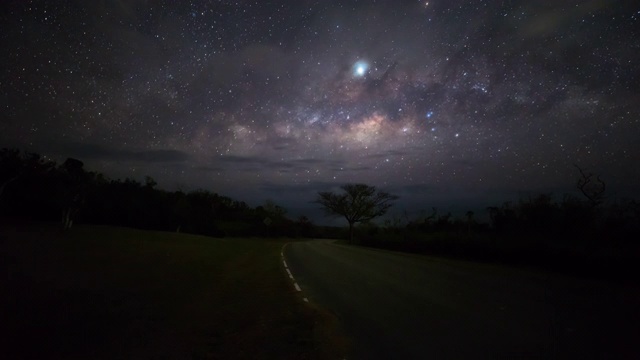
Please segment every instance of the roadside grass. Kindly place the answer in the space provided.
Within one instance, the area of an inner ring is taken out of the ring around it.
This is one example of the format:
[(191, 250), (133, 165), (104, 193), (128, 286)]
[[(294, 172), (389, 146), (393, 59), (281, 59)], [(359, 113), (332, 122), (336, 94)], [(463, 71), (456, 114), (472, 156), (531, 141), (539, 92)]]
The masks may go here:
[(474, 234), (438, 232), (434, 233), (385, 233), (374, 236), (361, 236), (357, 245), (394, 251), (483, 263), (528, 268), (588, 278), (594, 278), (619, 282), (635, 282), (640, 256), (640, 247), (634, 243), (621, 244), (603, 241), (598, 242), (564, 236), (545, 236), (528, 234), (505, 236), (499, 236), (488, 234)]
[(0, 325), (3, 353), (9, 358), (90, 359), (312, 359), (338, 358), (345, 352), (346, 342), (339, 334), (337, 322), (331, 315), (302, 302), (283, 271), (279, 252), (285, 240), (243, 239), (215, 239), (201, 236), (82, 225), (63, 235), (52, 226), (39, 225), (4, 231), (0, 245)]

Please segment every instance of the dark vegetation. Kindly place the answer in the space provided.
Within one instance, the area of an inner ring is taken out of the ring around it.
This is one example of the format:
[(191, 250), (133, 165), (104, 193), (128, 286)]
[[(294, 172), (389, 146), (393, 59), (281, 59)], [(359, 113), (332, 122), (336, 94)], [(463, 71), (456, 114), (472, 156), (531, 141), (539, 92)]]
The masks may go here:
[[(113, 180), (100, 173), (87, 171), (80, 160), (68, 159), (60, 165), (33, 153), (0, 149), (0, 294), (0, 332), (4, 334), (0, 344), (7, 358), (90, 358), (291, 359), (340, 358), (346, 347), (332, 316), (302, 303), (282, 272), (279, 256), (283, 242), (268, 238), (280, 237), (347, 238), (355, 244), (391, 250), (525, 266), (633, 282), (640, 263), (640, 202), (605, 198), (605, 180), (578, 167), (576, 185), (580, 197), (567, 195), (559, 199), (547, 193), (486, 208), (489, 223), (480, 223), (472, 211), (459, 218), (433, 210), (418, 217), (398, 215), (387, 218), (381, 226), (370, 221), (386, 213), (396, 197), (364, 184), (344, 185), (342, 193), (320, 192), (316, 201), (332, 214), (346, 218), (349, 229), (315, 226), (308, 218), (288, 219), (285, 209), (270, 201), (258, 208), (203, 189), (189, 192), (161, 190), (149, 176), (141, 183), (131, 179)], [(265, 237), (253, 241), (241, 237)], [(210, 237), (239, 237), (231, 240)]]
[[(640, 257), (640, 203), (635, 200), (619, 200), (606, 205), (603, 199), (593, 201), (603, 193), (598, 191), (596, 197), (584, 199), (566, 194), (561, 200), (554, 200), (551, 194), (542, 194), (523, 199), (516, 203), (506, 202), (502, 205), (485, 208), (490, 218), (489, 223), (476, 222), (474, 212), (468, 211), (463, 218), (454, 218), (451, 213), (441, 214), (435, 208), (429, 213), (412, 219), (405, 215), (392, 217), (381, 226), (370, 223), (357, 227), (357, 237), (361, 245), (400, 251), (519, 265), (529, 266), (583, 275), (634, 279), (632, 275), (636, 273)], [(578, 187), (585, 181), (581, 177)]]
[(0, 246), (0, 339), (3, 359), (340, 359), (345, 342), (336, 332), (336, 319), (329, 314), (303, 303), (287, 277), (283, 275), (280, 252), (285, 241), (265, 239), (214, 239), (202, 236), (101, 226), (74, 225), (71, 231), (63, 232), (54, 224), (10, 224), (5, 228)]
[(477, 222), (477, 215), (470, 211), (458, 218), (436, 210), (411, 218), (405, 214), (392, 216), (379, 225), (370, 221), (388, 211), (395, 196), (362, 184), (344, 185), (342, 193), (320, 192), (315, 200), (330, 213), (346, 218), (350, 230), (315, 225), (304, 216), (294, 220), (287, 217), (286, 210), (270, 201), (257, 207), (205, 190), (185, 192), (158, 189), (154, 180), (148, 177), (141, 183), (131, 179), (113, 180), (102, 174), (85, 170), (81, 161), (70, 158), (58, 165), (35, 154), (3, 149), (0, 153), (0, 215), (6, 223), (25, 219), (61, 223), (61, 228), (69, 229), (75, 222), (197, 234), (218, 237), (228, 236), (346, 238), (356, 244), (400, 251), (540, 267), (572, 272), (595, 274), (623, 272), (627, 274), (640, 257), (640, 202), (629, 199), (607, 199), (605, 181), (600, 177), (577, 167), (575, 184), (580, 196), (566, 195), (560, 198), (544, 194), (485, 208), (489, 223)]
[[(73, 158), (57, 164), (36, 154), (4, 149), (0, 153), (0, 307), (0, 345), (6, 358), (87, 359), (139, 358), (150, 359), (311, 359), (340, 358), (346, 343), (338, 334), (335, 317), (303, 302), (282, 270), (280, 252), (285, 242), (273, 238), (307, 236), (315, 229), (308, 219), (289, 220), (286, 211), (272, 202), (253, 208), (244, 203), (204, 190), (171, 192), (158, 189), (154, 180), (148, 177), (141, 183), (131, 179), (111, 180), (102, 174), (85, 170), (82, 161)], [(210, 237), (234, 236), (233, 241)]]
[(635, 273), (640, 256), (640, 203), (634, 200), (619, 200), (605, 205), (606, 184), (601, 178), (576, 166), (578, 171), (576, 187), (584, 197), (565, 195), (560, 201), (554, 200), (552, 194), (541, 194), (521, 200), (517, 203), (506, 202), (500, 206), (486, 207), (490, 220), (489, 224), (476, 222), (474, 212), (468, 211), (463, 218), (454, 218), (451, 213), (441, 214), (435, 209), (416, 218), (410, 218), (406, 214), (386, 220), (383, 227), (368, 221), (386, 213), (396, 197), (364, 184), (350, 184), (342, 187), (343, 193), (319, 192), (316, 200), (329, 214), (344, 217), (349, 225), (349, 242), (356, 242), (361, 245), (407, 252), (538, 267), (583, 275), (613, 277), (633, 279), (630, 274)]
[(141, 229), (180, 232), (218, 237), (230, 236), (245, 237), (249, 236), (268, 237), (309, 237), (322, 234), (323, 229), (314, 227), (307, 217), (292, 220), (286, 217), (286, 210), (270, 201), (261, 206), (252, 207), (245, 203), (205, 190), (197, 190), (188, 192), (159, 190), (154, 180), (147, 176), (143, 184), (132, 179), (113, 180), (102, 174), (86, 170), (80, 160), (70, 158), (60, 165), (37, 154), (2, 148), (0, 152), (0, 217), (5, 219), (53, 222), (60, 222), (61, 228), (68, 229), (77, 223), (131, 227)]
[(398, 198), (388, 193), (377, 190), (375, 187), (364, 184), (348, 184), (341, 187), (344, 193), (322, 192), (318, 193), (318, 197), (315, 202), (323, 206), (329, 215), (344, 217), (347, 221), (349, 226), (349, 241), (352, 242), (354, 233), (354, 225), (358, 223), (368, 222), (377, 217), (384, 215), (392, 205), (392, 201)]

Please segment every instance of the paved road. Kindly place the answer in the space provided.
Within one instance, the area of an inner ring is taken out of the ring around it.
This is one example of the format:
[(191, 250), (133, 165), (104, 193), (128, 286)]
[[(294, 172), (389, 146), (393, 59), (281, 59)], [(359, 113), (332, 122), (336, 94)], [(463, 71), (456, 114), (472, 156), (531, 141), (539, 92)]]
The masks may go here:
[(640, 292), (637, 287), (616, 285), (501, 267), (454, 261), (338, 245), (330, 241), (317, 240), (290, 244), (285, 248), (285, 258), (295, 278), (310, 301), (326, 308), (339, 318), (345, 330), (353, 339), (353, 359), (483, 359), (506, 358), (610, 359), (619, 358), (640, 359)]

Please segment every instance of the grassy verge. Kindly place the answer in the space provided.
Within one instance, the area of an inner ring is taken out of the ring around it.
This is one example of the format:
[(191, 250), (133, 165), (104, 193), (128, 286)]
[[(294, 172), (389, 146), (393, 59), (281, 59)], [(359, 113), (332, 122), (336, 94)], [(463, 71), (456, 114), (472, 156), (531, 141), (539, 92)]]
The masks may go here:
[(343, 350), (340, 339), (334, 336), (335, 320), (329, 315), (302, 303), (284, 274), (279, 256), (283, 241), (271, 240), (231, 239), (226, 240), (187, 235), (105, 227), (78, 227), (64, 235), (50, 228), (40, 226), (36, 228), (5, 231), (0, 246), (1, 331), (4, 335), (2, 347), (8, 358), (159, 359), (310, 359), (337, 358)]
[(640, 257), (640, 247), (635, 244), (597, 243), (559, 237), (548, 237), (530, 235), (516, 236), (475, 235), (471, 236), (442, 233), (414, 234), (409, 239), (398, 236), (380, 236), (376, 238), (368, 238), (358, 243), (359, 245), (389, 250), (477, 262), (507, 265), (561, 273), (588, 278), (597, 278), (613, 281), (630, 282), (635, 281)]

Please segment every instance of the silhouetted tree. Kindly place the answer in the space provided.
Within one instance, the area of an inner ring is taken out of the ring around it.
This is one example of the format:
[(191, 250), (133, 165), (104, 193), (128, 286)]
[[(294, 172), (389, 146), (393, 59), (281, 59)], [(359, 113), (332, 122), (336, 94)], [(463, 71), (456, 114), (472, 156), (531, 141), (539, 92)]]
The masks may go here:
[(594, 173), (586, 173), (577, 165), (575, 165), (579, 172), (581, 176), (578, 180), (576, 186), (589, 201), (591, 205), (595, 207), (601, 204), (604, 200), (604, 193), (606, 189), (605, 182), (601, 179), (599, 174), (594, 181)]
[(219, 199), (218, 195), (205, 190), (198, 190), (187, 193), (187, 202), (189, 209), (189, 213), (187, 225), (187, 231), (189, 232), (202, 234), (210, 236), (221, 236), (223, 235), (217, 227), (215, 222), (216, 218), (215, 210), (216, 204)]
[(44, 159), (39, 154), (22, 152), (15, 150), (2, 149), (0, 153), (0, 194), (1, 198), (0, 205), (0, 211), (3, 215), (18, 216), (27, 216), (33, 219), (50, 221), (54, 219), (51, 211), (54, 207), (55, 202), (54, 195), (56, 191), (54, 179), (55, 162)]
[(521, 199), (520, 203), (516, 209), (517, 214), (520, 219), (520, 224), (525, 227), (530, 232), (538, 232), (551, 231), (555, 229), (560, 216), (560, 212), (557, 205), (553, 201), (551, 194), (540, 194), (533, 197), (529, 197), (527, 201)]
[(23, 169), (24, 163), (20, 156), (20, 151), (15, 149), (9, 149), (3, 148), (0, 152), (0, 199), (3, 193), (6, 186), (13, 182), (17, 180), (21, 174)]
[(181, 191), (177, 191), (171, 195), (172, 206), (172, 216), (174, 220), (172, 226), (176, 232), (180, 232), (185, 223), (187, 222), (189, 210), (189, 205), (186, 198), (186, 194)]
[(88, 175), (84, 170), (82, 161), (73, 158), (69, 158), (59, 167), (59, 172), (61, 176), (61, 186), (60, 193), (61, 197), (62, 217), (63, 229), (66, 230), (70, 229), (76, 216), (85, 200), (85, 196), (88, 183)]
[[(62, 219), (63, 226), (68, 229), (75, 221), (93, 224), (100, 224), (166, 231), (181, 231), (213, 236), (222, 236), (228, 233), (235, 236), (275, 235), (282, 236), (297, 236), (300, 228), (304, 234), (311, 234), (314, 228), (310, 222), (296, 226), (295, 222), (286, 218), (286, 209), (272, 202), (255, 209), (243, 202), (203, 190), (188, 192), (169, 192), (159, 189), (155, 180), (147, 175), (142, 183), (132, 179), (112, 180), (99, 173), (85, 171), (80, 160), (68, 159), (60, 166), (38, 154), (22, 152), (18, 150), (0, 149), (0, 216), (40, 221), (53, 221)], [(264, 220), (268, 217), (271, 221), (269, 232), (265, 232)]]
[(369, 221), (376, 217), (383, 215), (393, 205), (390, 203), (398, 197), (385, 192), (379, 191), (374, 187), (364, 184), (348, 184), (340, 187), (345, 193), (339, 194), (332, 192), (319, 192), (318, 197), (314, 202), (322, 205), (329, 215), (344, 216), (349, 225), (349, 241), (353, 242), (353, 228), (355, 223)]
[(303, 215), (298, 218), (296, 222), (297, 228), (298, 226), (298, 231), (297, 235), (303, 237), (311, 237), (313, 232), (314, 225), (313, 224), (308, 217)]
[(433, 221), (437, 218), (437, 208), (432, 206), (432, 213), (426, 216), (426, 212), (422, 211), (420, 217), (415, 220), (409, 221), (406, 227), (410, 230), (428, 231), (432, 230), (433, 225)]
[(593, 227), (595, 214), (594, 208), (591, 205), (575, 196), (565, 194), (562, 201), (558, 206), (560, 213), (562, 224), (561, 222), (563, 232), (573, 232), (577, 231), (582, 232), (589, 231), (589, 229)]
[(402, 230), (407, 228), (411, 222), (408, 214), (405, 209), (402, 214), (395, 214), (389, 219), (385, 220), (384, 225), (384, 230), (390, 230), (396, 233), (400, 233)]
[(447, 214), (439, 216), (433, 225), (434, 230), (437, 231), (446, 231), (451, 229), (452, 225), (451, 220), (452, 216), (451, 212), (448, 212)]
[(604, 220), (604, 232), (606, 235), (615, 237), (617, 242), (624, 242), (633, 243), (637, 241), (640, 230), (640, 202), (629, 199), (621, 199), (612, 204), (608, 210)]
[(282, 219), (285, 217), (287, 210), (282, 207), (278, 205), (272, 200), (268, 199), (263, 206), (264, 210), (271, 219), (272, 221), (280, 219)]
[(157, 183), (153, 178), (149, 176), (145, 176), (145, 188), (149, 189), (150, 190), (154, 190), (154, 189), (157, 184)]
[(471, 233), (471, 228), (473, 223), (475, 222), (473, 218), (474, 214), (474, 212), (470, 210), (466, 212), (466, 214), (467, 222), (466, 220), (467, 226), (467, 232), (469, 236)]

